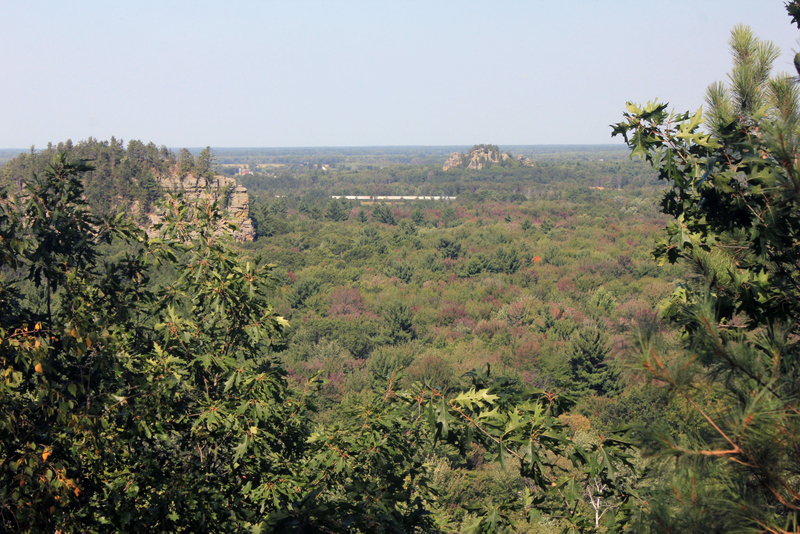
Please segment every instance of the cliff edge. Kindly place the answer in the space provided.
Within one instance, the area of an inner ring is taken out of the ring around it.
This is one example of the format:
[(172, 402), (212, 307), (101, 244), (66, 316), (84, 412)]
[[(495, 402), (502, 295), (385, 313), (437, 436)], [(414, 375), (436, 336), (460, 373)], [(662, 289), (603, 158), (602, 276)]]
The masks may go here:
[[(234, 240), (242, 242), (255, 240), (255, 228), (249, 216), (249, 199), (246, 188), (236, 183), (235, 179), (221, 175), (215, 175), (211, 177), (199, 176), (190, 173), (182, 177), (176, 174), (156, 177), (157, 182), (166, 193), (175, 193), (182, 192), (188, 202), (198, 204), (205, 202), (218, 202), (227, 220), (235, 224), (239, 228), (232, 233)], [(161, 222), (161, 215), (157, 213), (149, 213), (150, 227)]]

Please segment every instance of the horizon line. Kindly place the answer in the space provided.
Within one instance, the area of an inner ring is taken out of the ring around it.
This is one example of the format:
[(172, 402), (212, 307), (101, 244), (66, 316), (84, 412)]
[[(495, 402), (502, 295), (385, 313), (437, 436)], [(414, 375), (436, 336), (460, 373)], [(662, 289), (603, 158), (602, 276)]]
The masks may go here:
[[(295, 150), (302, 149), (355, 149), (362, 148), (366, 149), (385, 148), (442, 148), (475, 146), (482, 143), (473, 143), (472, 145), (466, 144), (452, 144), (430, 145), (420, 144), (398, 145), (325, 145), (291, 146), (216, 146), (212, 145), (198, 146), (168, 146), (169, 149), (203, 149), (207, 146), (213, 149), (270, 149), (274, 150), (281, 149)], [(489, 143), (501, 147), (573, 147), (604, 147), (627, 148), (625, 144), (609, 143), (559, 143), (537, 144), (501, 144)], [(27, 148), (15, 147), (0, 147), (0, 151), (30, 151), (31, 147), (38, 151), (46, 148), (38, 149), (35, 144)], [(77, 144), (86, 140), (82, 140), (73, 144)], [(162, 144), (157, 146), (167, 146)]]

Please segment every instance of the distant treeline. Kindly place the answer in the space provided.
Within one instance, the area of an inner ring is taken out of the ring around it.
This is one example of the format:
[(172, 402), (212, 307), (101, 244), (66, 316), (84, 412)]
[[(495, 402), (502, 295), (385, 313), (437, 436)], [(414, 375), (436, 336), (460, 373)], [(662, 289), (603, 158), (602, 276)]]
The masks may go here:
[(515, 161), (508, 161), (479, 170), (457, 169), (443, 171), (441, 165), (396, 165), (379, 168), (366, 166), (356, 170), (345, 170), (338, 168), (321, 168), (307, 169), (285, 168), (257, 169), (256, 174), (236, 177), (252, 194), (273, 196), (319, 192), (321, 196), (333, 195), (472, 196), (482, 200), (511, 200), (512, 195), (520, 195), (522, 200), (545, 194), (550, 190), (597, 187), (618, 189), (650, 186), (658, 183), (655, 173), (638, 160), (612, 159), (608, 161), (566, 161), (536, 162), (534, 166), (522, 165)]
[(73, 158), (88, 160), (95, 170), (84, 174), (84, 198), (97, 213), (123, 209), (134, 215), (144, 214), (161, 194), (157, 177), (173, 173), (203, 175), (218, 173), (232, 174), (234, 169), (216, 164), (248, 165), (255, 174), (236, 177), (253, 196), (251, 206), (263, 204), (260, 198), (288, 197), (290, 206), (304, 205), (321, 212), (327, 208), (331, 196), (456, 196), (465, 201), (521, 202), (531, 198), (570, 199), (586, 196), (590, 188), (634, 189), (657, 184), (655, 173), (640, 161), (622, 157), (626, 153), (615, 145), (589, 146), (520, 146), (500, 148), (513, 154), (536, 158), (532, 166), (522, 164), (511, 158), (478, 170), (462, 169), (442, 170), (442, 162), (448, 154), (469, 149), (461, 146), (422, 147), (276, 148), (171, 149), (163, 145), (132, 140), (126, 144), (113, 137), (105, 142), (93, 138), (75, 143), (70, 140), (38, 150), (33, 149), (17, 155), (0, 167), (0, 185), (18, 189), (32, 174), (41, 174), (57, 150), (64, 150)]
[[(452, 152), (465, 152), (471, 147), (467, 145), (446, 145), (440, 146), (329, 147), (279, 148), (213, 148), (220, 164), (233, 164), (265, 165), (269, 164), (292, 165), (316, 165), (335, 166), (346, 165), (353, 168), (366, 166), (413, 165), (424, 165), (441, 166)], [(625, 147), (620, 145), (503, 145), (499, 147), (502, 151), (546, 161), (596, 161), (600, 159), (618, 159), (629, 157)], [(194, 152), (200, 149), (190, 149)]]

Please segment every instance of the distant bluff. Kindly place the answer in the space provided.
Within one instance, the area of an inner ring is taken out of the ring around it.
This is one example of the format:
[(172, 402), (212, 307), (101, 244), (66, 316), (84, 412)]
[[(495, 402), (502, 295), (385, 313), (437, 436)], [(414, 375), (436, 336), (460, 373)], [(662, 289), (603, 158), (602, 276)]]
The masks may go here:
[[(447, 171), (451, 169), (463, 169), (480, 170), (493, 164), (500, 164), (509, 163), (514, 160), (510, 154), (501, 152), (497, 145), (487, 144), (480, 144), (472, 147), (466, 154), (455, 152), (450, 155), (443, 167), (443, 171)], [(531, 160), (519, 154), (516, 159), (517, 163), (524, 165), (532, 166), (533, 164)]]
[[(231, 232), (234, 239), (241, 242), (254, 240), (256, 232), (252, 221), (249, 217), (249, 198), (246, 188), (237, 184), (235, 179), (221, 175), (215, 175), (211, 177), (199, 176), (190, 173), (183, 176), (176, 173), (159, 176), (155, 179), (166, 193), (177, 193), (182, 192), (187, 201), (194, 204), (200, 204), (206, 202), (217, 202), (223, 212), (226, 219), (236, 225), (238, 230)], [(161, 215), (157, 212), (150, 212), (148, 215), (150, 227), (161, 222)]]
[(83, 199), (95, 214), (126, 212), (143, 228), (152, 234), (151, 226), (161, 220), (157, 201), (166, 194), (182, 192), (189, 203), (217, 202), (226, 221), (234, 224), (239, 228), (232, 236), (239, 241), (252, 241), (255, 236), (254, 226), (249, 217), (249, 202), (247, 190), (230, 177), (214, 174), (214, 154), (208, 146), (195, 157), (188, 149), (173, 151), (165, 147), (132, 139), (124, 146), (123, 141), (115, 138), (105, 141), (90, 137), (74, 144), (70, 139), (57, 145), (50, 144), (44, 149), (21, 153), (0, 165), (0, 189), (5, 188), (11, 195), (24, 197), (24, 184), (34, 176), (43, 174), (58, 152), (65, 152), (71, 160), (81, 160), (91, 165), (91, 170), (82, 173)]

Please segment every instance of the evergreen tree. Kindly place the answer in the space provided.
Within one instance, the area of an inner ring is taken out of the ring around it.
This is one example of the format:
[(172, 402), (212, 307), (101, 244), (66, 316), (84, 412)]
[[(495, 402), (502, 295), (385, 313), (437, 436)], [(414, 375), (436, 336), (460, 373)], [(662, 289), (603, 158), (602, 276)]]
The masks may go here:
[[(673, 484), (650, 500), (653, 525), (665, 532), (796, 532), (800, 527), (800, 374), (800, 217), (797, 191), (800, 183), (800, 104), (796, 83), (787, 75), (769, 76), (778, 51), (773, 44), (756, 38), (748, 27), (736, 26), (729, 41), (735, 62), (728, 83), (713, 84), (707, 91), (709, 131), (702, 131), (703, 113), (668, 114), (664, 104), (628, 105), (625, 121), (615, 126), (613, 135), (623, 135), (635, 154), (649, 161), (671, 186), (663, 198), (662, 209), (677, 219), (655, 251), (661, 262), (685, 261), (699, 277), (679, 287), (665, 313), (685, 330), (686, 357), (671, 359), (662, 350), (655, 331), (643, 330), (638, 337), (642, 368), (695, 410), (707, 426), (690, 435), (657, 434), (660, 451), (679, 460)], [(726, 393), (719, 406), (704, 404), (701, 392), (716, 388)], [(796, 13), (797, 1), (787, 6)]]
[(197, 175), (206, 178), (212, 178), (214, 174), (213, 172), (213, 168), (216, 157), (208, 145), (202, 150), (197, 159), (195, 166), (195, 171)]
[(288, 211), (288, 207), (285, 198), (281, 197), (277, 198), (269, 204), (269, 212), (278, 217), (284, 217)]
[(294, 308), (298, 309), (306, 305), (311, 298), (319, 292), (321, 284), (319, 280), (312, 278), (305, 278), (305, 279), (298, 281), (295, 285), (292, 292), (289, 297), (289, 304)]
[(420, 208), (416, 208), (411, 215), (411, 220), (415, 225), (420, 226), (425, 223), (425, 216), (423, 210)]
[(325, 215), (327, 219), (334, 221), (342, 221), (346, 220), (349, 216), (349, 211), (345, 205), (338, 199), (331, 199), (327, 206)]
[(443, 236), (438, 240), (437, 244), (437, 248), (442, 254), (444, 258), (457, 259), (461, 254), (461, 244), (449, 238)]
[(188, 149), (182, 148), (179, 153), (178, 162), (178, 173), (181, 178), (183, 178), (188, 174), (194, 172), (196, 169), (195, 164), (194, 157)]
[(264, 201), (262, 197), (254, 197), (250, 196), (249, 215), (253, 223), (257, 237), (269, 237), (275, 235), (275, 222), (271, 206)]
[(383, 311), (388, 327), (388, 334), (392, 343), (400, 343), (408, 341), (414, 338), (413, 323), (413, 315), (411, 309), (405, 304), (401, 302), (395, 301), (388, 304)]
[(607, 335), (596, 327), (582, 328), (572, 335), (570, 346), (570, 358), (571, 378), (574, 384), (572, 388), (575, 393), (582, 396), (591, 394), (596, 395), (608, 395), (614, 393), (614, 387), (617, 382), (617, 374), (606, 360), (609, 353), (608, 339)]
[(372, 211), (372, 215), (374, 219), (381, 223), (391, 225), (395, 225), (396, 221), (389, 207), (382, 203), (374, 206)]

